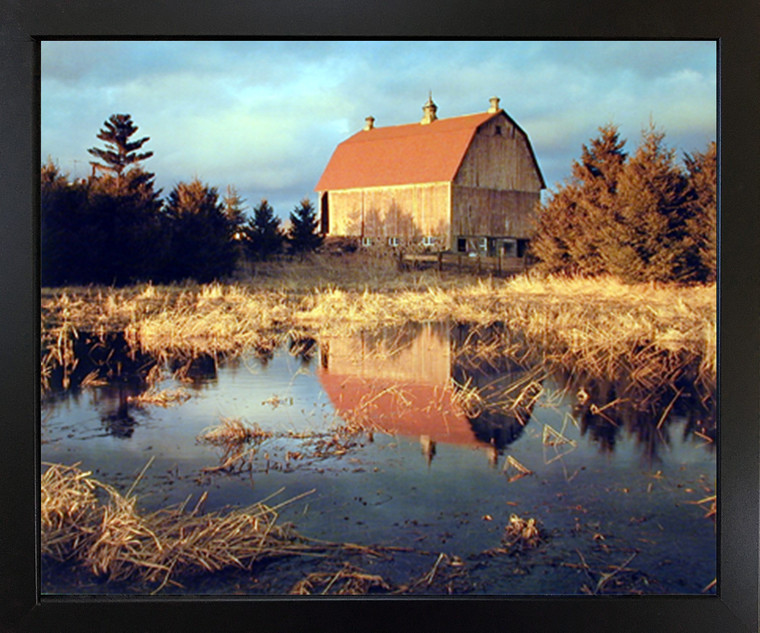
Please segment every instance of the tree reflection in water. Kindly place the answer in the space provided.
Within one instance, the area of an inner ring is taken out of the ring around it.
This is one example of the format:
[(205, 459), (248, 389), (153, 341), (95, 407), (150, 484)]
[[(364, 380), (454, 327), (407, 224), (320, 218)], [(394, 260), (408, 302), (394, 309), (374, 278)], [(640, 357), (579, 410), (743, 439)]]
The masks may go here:
[(497, 325), (486, 327), (437, 324), (408, 324), (400, 328), (390, 328), (345, 339), (330, 339), (322, 343), (320, 380), (341, 416), (385, 421), (393, 432), (420, 438), (423, 442), (472, 443), (489, 449), (491, 461), (523, 436), (538, 400), (546, 407), (545, 387), (562, 396), (554, 405), (570, 407), (575, 424), (602, 452), (613, 453), (623, 433), (634, 438), (645, 460), (656, 461), (660, 451), (671, 443), (670, 427), (674, 421), (685, 422), (684, 435), (713, 447), (716, 435), (714, 394), (697, 392), (697, 368), (683, 367), (677, 381), (637, 383), (630, 375), (610, 380), (576, 374), (538, 365), (515, 352), (520, 350), (518, 337)]

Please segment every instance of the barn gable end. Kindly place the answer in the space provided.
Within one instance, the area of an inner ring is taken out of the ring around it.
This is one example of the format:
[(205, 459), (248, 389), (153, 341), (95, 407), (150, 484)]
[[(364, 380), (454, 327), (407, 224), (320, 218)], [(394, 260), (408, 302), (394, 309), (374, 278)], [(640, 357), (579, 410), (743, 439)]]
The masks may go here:
[(483, 113), (443, 119), (435, 117), (436, 107), (431, 98), (423, 107), (424, 116), (420, 123), (382, 128), (374, 126), (374, 119), (368, 117), (364, 129), (338, 145), (315, 189), (319, 192), (323, 231), (327, 234), (362, 238), (363, 243), (381, 243), (395, 245), (424, 243), (448, 250), (470, 250), (471, 243), (487, 249), (514, 247), (529, 237), (528, 214), (538, 200), (544, 183), (526, 133), (498, 106), (498, 98), (492, 98), (489, 110)]

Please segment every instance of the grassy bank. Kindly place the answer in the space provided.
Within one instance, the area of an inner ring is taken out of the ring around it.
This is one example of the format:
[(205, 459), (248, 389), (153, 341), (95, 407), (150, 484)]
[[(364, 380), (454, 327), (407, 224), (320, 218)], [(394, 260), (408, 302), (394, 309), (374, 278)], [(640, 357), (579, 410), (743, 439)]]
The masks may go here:
[(716, 372), (716, 285), (690, 287), (652, 284), (628, 285), (609, 277), (587, 280), (523, 275), (507, 279), (486, 279), (427, 271), (396, 271), (394, 260), (356, 256), (325, 256), (302, 262), (259, 265), (247, 280), (224, 284), (43, 289), (42, 298), (43, 365), (71, 363), (69, 344), (80, 330), (97, 333), (122, 332), (133, 349), (157, 356), (212, 354), (233, 354), (246, 349), (272, 349), (286, 337), (323, 337), (412, 322), (451, 321), (486, 326), (500, 323), (515, 339), (501, 350), (570, 369), (602, 376), (640, 371), (642, 377), (696, 362), (701, 380), (714, 381)]
[[(95, 577), (118, 583), (135, 591), (150, 589), (155, 594), (172, 585), (180, 588), (195, 575), (244, 570), (254, 578), (262, 569), (261, 563), (297, 556), (313, 561), (323, 561), (325, 570), (311, 571), (282, 593), (297, 594), (362, 595), (375, 592), (396, 594), (451, 593), (455, 587), (461, 591), (473, 589), (466, 579), (466, 567), (461, 558), (440, 553), (429, 572), (396, 585), (355, 565), (355, 561), (370, 562), (414, 552), (408, 547), (325, 542), (300, 536), (290, 524), (278, 522), (278, 510), (308, 494), (287, 500), (277, 505), (268, 505), (263, 501), (252, 506), (220, 512), (204, 512), (205, 492), (191, 508), (188, 503), (151, 512), (140, 511), (134, 489), (139, 482), (139, 477), (124, 495), (75, 465), (45, 464), (46, 469), (41, 478), (41, 553), (43, 560), (76, 565)], [(488, 552), (489, 556), (519, 552), (537, 547), (542, 539), (536, 518), (522, 519), (513, 514), (505, 528), (500, 547)], [(428, 557), (432, 552), (419, 552)]]

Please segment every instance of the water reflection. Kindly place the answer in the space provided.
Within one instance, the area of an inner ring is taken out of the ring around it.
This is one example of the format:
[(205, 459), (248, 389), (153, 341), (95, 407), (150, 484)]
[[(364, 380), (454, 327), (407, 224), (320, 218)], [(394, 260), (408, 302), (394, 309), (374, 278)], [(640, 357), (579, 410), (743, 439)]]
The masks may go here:
[(154, 357), (134, 348), (126, 338), (123, 332), (99, 333), (80, 331), (72, 339), (71, 357), (66, 363), (50, 362), (49, 356), (55, 352), (55, 348), (46, 348), (43, 340), (42, 358), (43, 372), (47, 374), (47, 384), (51, 390), (64, 390), (103, 382), (132, 381), (136, 378), (143, 380), (157, 363)]
[(101, 416), (101, 422), (107, 433), (115, 437), (122, 438), (130, 438), (134, 431), (135, 427), (138, 423), (131, 411), (134, 407), (130, 404), (129, 399), (136, 391), (133, 389), (128, 389), (121, 385), (117, 387), (117, 393), (115, 398), (111, 397), (104, 400), (106, 410)]
[[(546, 433), (541, 421), (534, 423), (537, 406), (570, 412), (581, 436), (588, 438), (602, 453), (612, 454), (624, 435), (633, 438), (643, 457), (652, 462), (671, 446), (672, 421), (683, 421), (683, 439), (714, 449), (716, 437), (715, 395), (695, 390), (695, 371), (684, 367), (677, 380), (660, 384), (605, 380), (577, 374), (563, 375), (540, 366), (524, 365), (514, 358), (515, 335), (501, 326), (477, 327), (460, 324), (413, 324), (345, 337), (316, 340), (303, 334), (291, 338), (284, 349), (298, 364), (293, 376), (313, 370), (322, 388), (339, 416), (346, 421), (418, 439), (427, 461), (434, 459), (437, 443), (485, 447), (492, 463), (536, 425), (538, 434)], [(105, 431), (115, 437), (130, 438), (138, 425), (139, 406), (129, 399), (154, 385), (154, 372), (171, 378), (194, 390), (225, 390), (222, 374), (234, 376), (242, 363), (249, 369), (252, 360), (265, 369), (277, 348), (272, 346), (228, 358), (206, 354), (159, 360), (131, 349), (122, 335), (110, 335), (106, 339), (80, 334), (75, 385), (85, 385), (93, 371), (108, 382), (91, 393)]]
[(372, 424), (397, 434), (418, 437), (429, 461), (434, 455), (435, 442), (488, 446), (493, 463), (504, 450), (524, 435), (539, 400), (544, 407), (571, 408), (573, 423), (603, 452), (612, 454), (623, 433), (633, 437), (643, 457), (652, 462), (671, 444), (670, 429), (672, 421), (687, 419), (684, 436), (714, 448), (715, 434), (715, 406), (713, 394), (699, 395), (685, 370), (679, 383), (637, 385), (634, 381), (605, 381), (578, 375), (560, 375), (539, 367), (523, 367), (509, 355), (510, 333), (495, 325), (489, 328), (440, 324), (408, 324), (404, 327), (327, 340), (322, 345), (319, 380), (339, 414), (346, 420)]
[(634, 385), (628, 385), (624, 388), (612, 382), (586, 379), (577, 393), (578, 402), (574, 410), (582, 435), (587, 435), (603, 452), (612, 453), (622, 432), (634, 437), (644, 457), (650, 461), (659, 460), (661, 450), (666, 450), (671, 443), (670, 421), (677, 418), (686, 420), (682, 439), (686, 440), (691, 438), (706, 445), (710, 449), (714, 449), (717, 432), (715, 421), (715, 402), (713, 397), (698, 397), (695, 390), (687, 390), (686, 386), (662, 385), (644, 394)]
[(170, 368), (175, 379), (187, 384), (196, 389), (199, 389), (217, 381), (218, 377), (218, 362), (215, 356), (208, 354), (201, 354), (196, 356), (187, 358), (173, 358), (170, 363)]

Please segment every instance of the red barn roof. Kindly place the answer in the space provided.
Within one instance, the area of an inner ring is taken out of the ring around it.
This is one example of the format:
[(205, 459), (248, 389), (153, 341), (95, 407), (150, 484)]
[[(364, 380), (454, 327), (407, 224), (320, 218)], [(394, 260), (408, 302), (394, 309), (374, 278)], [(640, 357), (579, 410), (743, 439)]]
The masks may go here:
[(436, 120), (429, 124), (418, 123), (362, 130), (338, 145), (314, 191), (410, 184), (428, 182), (448, 182), (454, 179), (478, 127), (494, 117), (506, 114), (501, 110)]
[(382, 379), (369, 379), (356, 376), (334, 374), (320, 368), (318, 375), (323, 388), (330, 399), (338, 414), (348, 419), (358, 415), (368, 417), (386, 431), (412, 437), (427, 435), (436, 442), (451, 444), (483, 446), (474, 433), (460, 406), (456, 404), (451, 387), (447, 385), (437, 386), (422, 384), (403, 383)]

